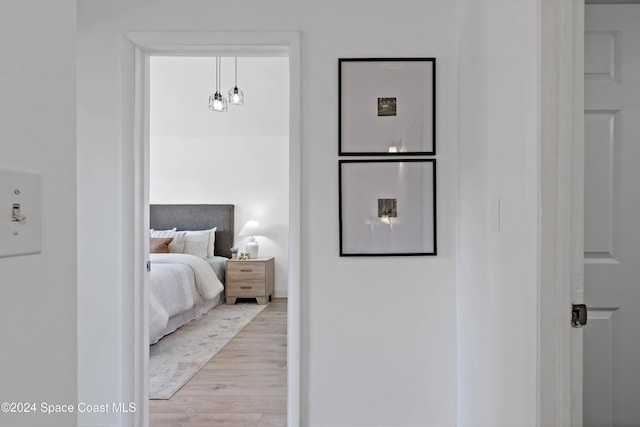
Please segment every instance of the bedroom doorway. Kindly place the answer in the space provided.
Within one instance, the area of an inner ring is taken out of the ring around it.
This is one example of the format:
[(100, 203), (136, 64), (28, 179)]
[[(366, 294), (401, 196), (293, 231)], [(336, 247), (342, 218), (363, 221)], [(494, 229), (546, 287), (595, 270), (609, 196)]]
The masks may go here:
[[(135, 233), (136, 258), (134, 276), (145, 286), (134, 292), (134, 324), (135, 346), (132, 364), (133, 380), (132, 399), (140, 409), (135, 415), (136, 425), (148, 425), (148, 346), (143, 338), (148, 335), (148, 324), (146, 303), (149, 294), (146, 267), (148, 248), (147, 236), (149, 223), (149, 178), (150, 135), (149, 118), (151, 112), (149, 72), (150, 63), (153, 57), (181, 56), (186, 57), (288, 57), (288, 90), (289, 107), (286, 117), (288, 132), (288, 145), (285, 151), (288, 159), (288, 207), (279, 206), (278, 215), (288, 218), (287, 241), (288, 264), (284, 267), (287, 278), (286, 288), (287, 324), (286, 338), (287, 364), (286, 381), (287, 425), (296, 425), (299, 419), (300, 343), (299, 307), (300, 283), (300, 197), (301, 179), (300, 156), (301, 152), (300, 93), (300, 45), (298, 33), (129, 33), (125, 35), (131, 43), (135, 54), (133, 66), (135, 79), (131, 81), (135, 95), (135, 101), (132, 106), (135, 119), (131, 126), (134, 136), (133, 144), (135, 155), (133, 160), (136, 185), (133, 190), (137, 217)], [(246, 216), (255, 217), (268, 211), (257, 209), (246, 209)], [(265, 234), (266, 240), (261, 243), (261, 250), (268, 250), (270, 236)], [(209, 111), (205, 102), (205, 115), (233, 113), (214, 113)], [(236, 223), (236, 233), (244, 225)], [(241, 182), (244, 175), (238, 174), (237, 181)], [(185, 203), (185, 198), (174, 201)], [(184, 150), (184, 144), (175, 149)], [(192, 167), (187, 173), (195, 173)], [(275, 224), (276, 232), (281, 225)], [(207, 100), (210, 93), (204, 93)], [(251, 151), (244, 150), (245, 156)]]
[[(205, 230), (217, 226), (215, 256), (208, 254), (206, 259), (225, 286), (225, 298), (197, 303), (194, 285), (183, 287), (194, 290), (194, 306), (174, 304), (180, 299), (173, 278), (167, 286), (170, 267), (159, 260), (175, 262), (172, 255), (151, 254), (150, 296), (156, 304), (150, 304), (151, 342), (155, 342), (159, 311), (169, 314), (166, 332), (186, 324), (150, 347), (149, 374), (149, 410), (151, 427), (179, 420), (218, 420), (223, 415), (244, 417), (246, 413), (278, 425), (286, 424), (286, 305), (289, 263), (289, 217), (282, 212), (289, 212), (289, 58), (285, 54), (264, 56), (247, 55), (242, 52), (226, 52), (218, 56), (153, 56), (149, 58), (150, 108), (149, 131), (149, 202), (151, 206), (151, 229)], [(248, 242), (242, 231), (251, 220), (260, 224), (256, 239), (259, 244), (255, 260), (226, 262), (231, 246), (245, 252)], [(225, 112), (212, 111), (209, 98), (217, 91), (228, 103)], [(243, 104), (234, 105), (231, 98), (235, 86), (245, 97)], [(205, 233), (194, 231), (188, 235), (184, 253), (195, 254), (188, 239)], [(201, 405), (195, 415), (189, 406), (192, 402), (215, 401), (216, 405)], [(232, 204), (231, 219), (216, 210)], [(155, 231), (151, 237), (167, 237), (163, 231)], [(211, 218), (211, 222), (199, 222), (203, 216)], [(212, 208), (208, 214), (201, 211), (206, 207)], [(231, 235), (232, 240), (219, 247)]]

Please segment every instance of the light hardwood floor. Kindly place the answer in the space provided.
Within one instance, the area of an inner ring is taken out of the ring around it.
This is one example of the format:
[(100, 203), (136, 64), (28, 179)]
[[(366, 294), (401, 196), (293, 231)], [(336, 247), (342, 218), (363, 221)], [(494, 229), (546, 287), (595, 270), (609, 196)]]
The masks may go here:
[(150, 427), (286, 427), (287, 387), (286, 347), (287, 343), (287, 299), (275, 299), (230, 342), (199, 372), (169, 400), (150, 400)]

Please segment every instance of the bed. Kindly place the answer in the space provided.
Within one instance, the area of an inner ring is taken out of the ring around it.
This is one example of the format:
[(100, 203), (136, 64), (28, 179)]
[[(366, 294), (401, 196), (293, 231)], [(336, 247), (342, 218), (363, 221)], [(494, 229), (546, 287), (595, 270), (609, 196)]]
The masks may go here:
[(155, 253), (150, 253), (149, 330), (150, 344), (156, 343), (159, 339), (194, 319), (206, 313), (224, 300), (224, 282), (226, 261), (230, 256), (230, 250), (233, 244), (234, 205), (150, 205), (151, 245)]

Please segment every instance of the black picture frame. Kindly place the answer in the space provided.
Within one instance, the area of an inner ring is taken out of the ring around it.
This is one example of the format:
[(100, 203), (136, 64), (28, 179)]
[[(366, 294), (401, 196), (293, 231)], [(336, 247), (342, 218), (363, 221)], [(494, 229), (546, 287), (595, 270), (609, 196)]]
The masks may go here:
[(409, 159), (347, 159), (339, 160), (339, 216), (340, 256), (437, 256), (437, 234), (436, 159)]
[(436, 58), (339, 58), (339, 145), (338, 150), (340, 156), (431, 156), (436, 154)]

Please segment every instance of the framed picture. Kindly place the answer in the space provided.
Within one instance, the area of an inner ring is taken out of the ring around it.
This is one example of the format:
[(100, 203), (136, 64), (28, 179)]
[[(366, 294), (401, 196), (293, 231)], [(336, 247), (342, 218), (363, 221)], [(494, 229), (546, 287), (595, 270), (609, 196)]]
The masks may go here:
[(340, 256), (384, 256), (437, 255), (436, 234), (436, 159), (381, 159), (377, 160), (339, 160), (339, 198)]
[(397, 58), (381, 59), (377, 58), (357, 59), (340, 58), (339, 63), (339, 155), (384, 155), (388, 156), (425, 155), (436, 155), (436, 132), (435, 83), (436, 79), (435, 58)]

